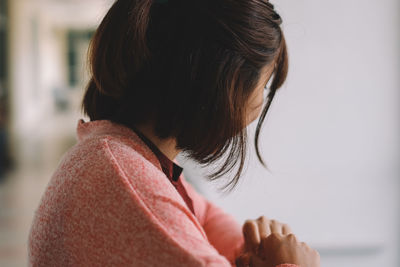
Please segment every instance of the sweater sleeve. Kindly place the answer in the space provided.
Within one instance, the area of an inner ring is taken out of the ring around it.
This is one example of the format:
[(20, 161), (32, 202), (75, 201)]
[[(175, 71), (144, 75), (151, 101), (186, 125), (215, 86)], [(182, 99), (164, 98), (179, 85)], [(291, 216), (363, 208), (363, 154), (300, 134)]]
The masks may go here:
[(219, 207), (201, 195), (181, 176), (182, 182), (195, 205), (196, 214), (205, 232), (210, 243), (216, 248), (219, 253), (227, 258), (232, 265), (234, 265), (235, 259), (242, 253), (244, 242), (242, 231), (240, 226), (233, 216), (225, 212)]

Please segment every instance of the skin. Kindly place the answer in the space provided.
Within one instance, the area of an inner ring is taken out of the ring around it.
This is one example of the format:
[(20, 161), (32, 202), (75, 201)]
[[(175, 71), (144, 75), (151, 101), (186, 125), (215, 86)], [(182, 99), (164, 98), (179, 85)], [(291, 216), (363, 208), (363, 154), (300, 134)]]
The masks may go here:
[[(270, 220), (263, 216), (255, 220), (247, 220), (243, 226), (243, 233), (245, 241), (243, 254), (239, 256), (235, 263), (239, 267), (253, 266), (274, 267), (283, 263), (289, 263), (296, 264), (302, 267), (319, 267), (319, 256), (317, 252), (309, 247), (303, 242), (298, 242), (296, 237), (291, 232), (290, 227), (275, 220)], [(258, 118), (261, 112), (264, 101), (264, 89), (272, 75), (274, 70), (274, 62), (262, 68), (260, 79), (255, 89), (248, 99), (246, 110), (246, 126)], [(150, 123), (136, 126), (142, 133), (156, 145), (161, 152), (167, 156), (170, 160), (174, 160), (180, 151), (176, 147), (176, 142), (175, 138), (161, 139), (155, 135), (152, 124)]]
[(309, 247), (306, 243), (298, 241), (296, 237), (292, 232), (289, 226), (275, 220), (270, 220), (264, 216), (262, 216), (255, 220), (246, 220), (243, 226), (243, 233), (245, 241), (244, 253), (236, 259), (236, 267), (245, 267), (249, 266), (256, 267), (274, 267), (286, 263), (296, 264), (301, 267), (320, 267), (320, 257), (317, 251)]
[(259, 117), (260, 113), (261, 113), (264, 102), (264, 94), (265, 88), (273, 73), (275, 64), (271, 64), (264, 67), (261, 72), (261, 77), (256, 87), (256, 88), (252, 94), (249, 98), (247, 106), (248, 111), (247, 113), (246, 120), (246, 124), (248, 125)]

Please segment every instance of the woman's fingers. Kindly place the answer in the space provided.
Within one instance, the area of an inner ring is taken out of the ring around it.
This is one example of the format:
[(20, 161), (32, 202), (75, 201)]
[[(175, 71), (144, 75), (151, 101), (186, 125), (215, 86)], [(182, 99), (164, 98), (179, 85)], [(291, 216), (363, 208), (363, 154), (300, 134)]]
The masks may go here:
[(282, 234), (282, 224), (275, 220), (271, 220), (270, 223), (270, 225), (271, 233), (275, 233)]
[(292, 233), (292, 231), (288, 225), (275, 220), (270, 220), (264, 216), (260, 216), (256, 221), (257, 222), (260, 235), (261, 238), (269, 235), (272, 233), (276, 233), (283, 234), (283, 235)]
[(256, 254), (247, 252), (239, 256), (235, 261), (236, 267), (272, 267), (268, 262), (264, 261), (264, 259), (260, 257)]
[(320, 258), (319, 253), (315, 250), (309, 247), (306, 243), (298, 241), (295, 235), (292, 234), (282, 235), (278, 233), (273, 233), (266, 238), (262, 238), (260, 242), (259, 256), (262, 258), (272, 266), (277, 266), (284, 263), (291, 263), (299, 266), (316, 267), (320, 267)]
[(270, 220), (264, 216), (260, 216), (257, 220), (247, 220), (243, 226), (243, 233), (245, 241), (245, 251), (256, 253), (259, 251), (260, 240), (269, 236), (272, 234), (287, 235), (292, 233), (290, 227), (286, 224), (281, 223), (275, 220)]
[(239, 267), (246, 267), (250, 266), (250, 254), (246, 253), (241, 255), (235, 260), (235, 262), (236, 266)]
[(243, 226), (243, 233), (245, 241), (245, 253), (237, 259), (237, 266), (240, 267), (244, 266), (263, 267), (277, 266), (281, 264), (290, 262), (300, 266), (315, 267), (320, 267), (320, 260), (318, 252), (309, 247), (306, 243), (298, 241), (288, 225), (275, 220), (271, 220), (261, 215), (257, 220), (247, 220)]
[(269, 221), (265, 216), (261, 216), (255, 221), (257, 222), (260, 238), (266, 237), (271, 234), (271, 230), (269, 225)]
[(253, 220), (248, 220), (244, 223), (243, 228), (243, 232), (245, 243), (245, 250), (247, 251), (251, 251), (255, 253), (257, 253), (258, 248), (260, 243), (260, 237), (259, 233), (258, 224)]
[(291, 234), (292, 232), (291, 228), (286, 224), (283, 224), (282, 229), (282, 233), (285, 235)]

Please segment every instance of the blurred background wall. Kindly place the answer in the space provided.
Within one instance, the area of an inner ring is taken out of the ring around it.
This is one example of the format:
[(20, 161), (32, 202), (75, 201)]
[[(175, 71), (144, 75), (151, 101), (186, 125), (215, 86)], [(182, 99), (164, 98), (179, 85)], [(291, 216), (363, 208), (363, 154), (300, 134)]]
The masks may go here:
[[(290, 54), (290, 71), (287, 82), (277, 95), (265, 122), (261, 138), (261, 149), (271, 172), (261, 167), (254, 154), (250, 152), (247, 168), (237, 189), (229, 195), (220, 195), (216, 189), (221, 183), (209, 183), (203, 178), (209, 169), (204, 169), (187, 159), (180, 158), (186, 176), (200, 192), (235, 216), (239, 222), (262, 215), (288, 223), (299, 238), (319, 250), (323, 267), (353, 267), (400, 266), (400, 163), (400, 2), (396, 0), (367, 1), (355, 0), (322, 1), (314, 0), (274, 0), (274, 4), (281, 14)], [(32, 216), (46, 185), (64, 152), (76, 142), (75, 132), (78, 119), (83, 117), (78, 109), (87, 77), (85, 64), (87, 47), (94, 30), (113, 0), (0, 0), (0, 181), (0, 266), (26, 266), (26, 241)], [(255, 125), (250, 125), (249, 132), (254, 132)]]
[(0, 171), (0, 266), (26, 266), (27, 254), (27, 237), (34, 210), (37, 206), (47, 183), (58, 163), (62, 154), (75, 143), (75, 131), (78, 119), (81, 118), (79, 104), (85, 84), (88, 78), (85, 65), (87, 48), (92, 35), (112, 1), (85, 0), (0, 0)]

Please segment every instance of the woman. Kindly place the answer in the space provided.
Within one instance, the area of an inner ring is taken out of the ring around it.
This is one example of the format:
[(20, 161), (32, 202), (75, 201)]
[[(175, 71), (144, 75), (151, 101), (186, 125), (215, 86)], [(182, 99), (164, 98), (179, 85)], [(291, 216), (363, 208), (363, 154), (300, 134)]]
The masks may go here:
[[(246, 126), (259, 117), (255, 143), (259, 160), (263, 162), (257, 147), (260, 128), (275, 93), (285, 80), (287, 71), (287, 54), (284, 36), (280, 28), (281, 21), (272, 4), (264, 0), (117, 0), (104, 18), (92, 41), (90, 51), (91, 76), (82, 104), (84, 112), (90, 118), (89, 122), (79, 121), (77, 131), (78, 143), (65, 154), (50, 182), (35, 214), (29, 238), (29, 261), (32, 266), (223, 266), (320, 266), (318, 253), (296, 239), (287, 225), (261, 217), (256, 220), (247, 220), (242, 229), (232, 217), (194, 191), (181, 174), (182, 168), (173, 160), (180, 151), (202, 164), (208, 164), (224, 158), (224, 163), (209, 179), (217, 179), (237, 167), (236, 174), (227, 186), (234, 187), (239, 179), (245, 157), (246, 143)], [(262, 111), (264, 89), (269, 80), (270, 86), (266, 105)]]

